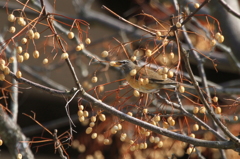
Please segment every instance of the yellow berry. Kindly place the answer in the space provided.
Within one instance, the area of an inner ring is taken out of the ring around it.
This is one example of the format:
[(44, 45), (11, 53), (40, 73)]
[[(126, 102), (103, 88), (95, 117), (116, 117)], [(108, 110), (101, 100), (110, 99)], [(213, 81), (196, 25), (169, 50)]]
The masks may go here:
[(163, 122), (163, 128), (167, 129), (169, 126), (169, 125), (167, 122)]
[(139, 78), (138, 81), (139, 84), (142, 85), (143, 85), (144, 79), (143, 78)]
[(136, 90), (135, 91), (134, 89), (133, 94), (135, 97), (139, 97), (140, 96), (140, 92)]
[(126, 133), (122, 133), (121, 136), (122, 137), (127, 137), (127, 134)]
[(159, 137), (155, 137), (154, 139), (154, 143), (159, 143), (160, 139)]
[(34, 35), (34, 39), (39, 39), (40, 37), (40, 33), (39, 32), (35, 32)]
[(97, 137), (97, 133), (93, 133), (91, 136), (92, 139), (96, 139)]
[(149, 83), (149, 79), (148, 78), (144, 78), (143, 81), (143, 85), (147, 85)]
[(193, 151), (193, 149), (194, 148), (190, 147), (188, 148), (186, 153), (190, 155)]
[(153, 118), (153, 119), (155, 122), (159, 122), (161, 119), (159, 115), (155, 115)]
[(6, 64), (5, 60), (1, 59), (0, 60), (0, 64), (6, 65), (4, 64)]
[(195, 9), (199, 8), (200, 5), (197, 3), (195, 3), (194, 6), (194, 8), (197, 8)]
[(130, 71), (130, 75), (132, 76), (135, 76), (137, 72), (137, 71), (138, 70), (134, 69)]
[(91, 81), (93, 82), (91, 83), (95, 83), (99, 80), (98, 79), (95, 75), (94, 77), (92, 77)]
[(86, 130), (86, 134), (90, 134), (92, 131), (92, 127), (88, 127)]
[(48, 59), (46, 57), (43, 61), (43, 64), (47, 64), (48, 63)]
[(122, 133), (120, 137), (121, 142), (122, 141), (126, 141), (125, 140), (127, 136), (127, 134), (126, 133)]
[(86, 146), (84, 144), (80, 144), (78, 148), (78, 151), (82, 153), (86, 151)]
[(133, 116), (132, 112), (130, 112), (126, 113), (130, 116)]
[(99, 118), (101, 121), (105, 121), (106, 120), (106, 116), (104, 114), (100, 114), (99, 117)]
[(185, 91), (185, 87), (181, 85), (180, 85), (178, 89), (180, 93), (184, 93)]
[[(1, 73), (0, 76), (0, 81), (4, 81), (5, 79), (5, 75)], [(1, 147), (1, 143), (0, 145)], [(0, 141), (1, 141), (1, 140), (0, 139)]]
[(163, 146), (163, 142), (161, 141), (159, 141), (157, 145), (159, 147), (157, 148), (162, 148)]
[(89, 115), (88, 111), (84, 111), (83, 114), (84, 117), (88, 117)]
[(23, 55), (18, 55), (17, 57), (17, 61), (20, 63), (21, 63), (25, 60), (24, 59)]
[(217, 103), (218, 101), (218, 97), (216, 96), (214, 96), (212, 100), (213, 100), (213, 102)]
[(148, 113), (148, 109), (144, 108), (143, 111), (144, 114), (147, 114)]
[(96, 116), (92, 116), (91, 119), (92, 122), (96, 122)]
[(27, 42), (27, 38), (22, 38), (21, 41), (22, 44), (26, 44)]
[(217, 114), (221, 114), (221, 107), (216, 107), (215, 110), (216, 115)]
[(238, 121), (238, 116), (234, 116), (233, 119), (234, 121)]
[(118, 130), (121, 130), (122, 129), (122, 125), (120, 123), (116, 126), (118, 126)]
[(28, 60), (30, 55), (28, 54), (30, 53), (25, 52), (24, 55), (24, 60)]
[(155, 139), (154, 136), (150, 136), (149, 139), (150, 143), (154, 143)]
[(18, 159), (22, 159), (22, 154), (18, 153), (17, 158)]
[(103, 143), (105, 144), (103, 145), (109, 145), (110, 144), (110, 140), (108, 139), (104, 139)]
[(103, 58), (108, 56), (109, 55), (108, 51), (103, 51), (101, 54), (101, 55)]
[(164, 74), (168, 73), (168, 68), (167, 67), (163, 67), (162, 70), (163, 75)]
[(199, 125), (198, 124), (194, 124), (193, 126), (193, 130), (196, 131), (200, 130), (199, 129)]
[(16, 29), (14, 26), (11, 26), (9, 29), (10, 34), (11, 33), (15, 33)]
[(201, 107), (199, 111), (200, 113), (204, 114), (206, 112), (206, 108), (205, 107)]
[(224, 41), (224, 36), (222, 35), (217, 39), (219, 43), (223, 43)]
[(82, 122), (86, 121), (85, 120), (85, 118), (86, 117), (83, 116), (79, 117), (79, 121)]
[(104, 85), (99, 85), (98, 88), (99, 92), (103, 92), (104, 90)]
[(39, 51), (35, 50), (33, 53), (33, 57), (35, 58), (39, 58)]
[(195, 114), (197, 114), (199, 112), (199, 108), (198, 107), (194, 107), (193, 112)]
[(111, 61), (110, 64), (110, 66), (115, 66), (116, 64), (116, 62), (115, 61)]
[(91, 42), (90, 38), (87, 38), (85, 41), (86, 44), (90, 44)]
[(133, 145), (131, 144), (134, 144), (134, 142), (135, 141), (131, 140), (130, 139), (129, 144)]
[(25, 26), (26, 25), (26, 21), (24, 19), (20, 24), (21, 26)]
[(70, 55), (66, 52), (64, 53), (62, 53), (61, 58), (63, 60), (67, 59), (69, 56)]
[(171, 121), (170, 119), (170, 123), (169, 121), (170, 126), (174, 126), (175, 124), (175, 120), (173, 118)]
[(156, 38), (157, 40), (161, 40), (161, 37), (162, 35), (160, 31), (157, 31), (156, 34)]
[(85, 109), (84, 108), (84, 106), (82, 105), (78, 105), (78, 109), (81, 110)]
[(180, 22), (177, 22), (176, 25), (177, 28), (180, 28), (182, 26)]
[(114, 127), (110, 130), (111, 132), (111, 134), (116, 134), (117, 132), (117, 131)]
[(32, 29), (31, 29), (29, 30), (28, 30), (27, 34), (29, 38), (29, 39), (33, 39), (34, 37), (34, 33)]
[(13, 56), (9, 58), (9, 63), (13, 63), (15, 61), (15, 57)]
[(8, 17), (8, 21), (11, 22), (15, 22), (16, 21), (16, 17), (12, 14), (9, 14)]
[(145, 52), (145, 56), (150, 57), (152, 55), (152, 51), (149, 49), (148, 48)]
[(21, 54), (22, 52), (23, 51), (21, 46), (17, 46), (16, 50), (18, 54)]
[(188, 136), (194, 138), (195, 138), (195, 134), (192, 133)]
[(83, 105), (79, 105), (78, 108), (79, 110), (83, 110), (84, 108), (84, 106)]
[(171, 71), (168, 71), (167, 76), (168, 78), (172, 78), (174, 75), (175, 74)]
[(79, 117), (83, 116), (83, 112), (84, 111), (80, 110), (78, 112), (78, 117)]
[(75, 38), (74, 37), (74, 33), (73, 32), (69, 32), (68, 34), (68, 38), (71, 39)]
[(210, 44), (212, 47), (216, 45), (216, 40), (214, 39), (212, 39)]
[(135, 145), (133, 145), (130, 147), (130, 151), (135, 151), (136, 149)]
[(221, 33), (217, 32), (215, 35), (215, 39), (218, 39), (221, 35)]
[(95, 126), (95, 122), (90, 122), (89, 126), (92, 127), (94, 127)]
[(171, 116), (167, 118), (168, 123), (170, 123), (171, 119), (172, 121), (173, 119)]
[(76, 47), (76, 51), (82, 51), (80, 50), (84, 49), (84, 44), (80, 43), (82, 44), (77, 45)]
[(143, 143), (144, 145), (143, 149), (147, 149), (148, 146), (146, 142)]
[(23, 17), (19, 17), (17, 20), (17, 23), (21, 26), (23, 26), (25, 21)]
[(3, 70), (5, 75), (8, 75), (10, 73), (10, 69), (7, 67), (5, 67), (4, 70)]
[(4, 71), (5, 67), (7, 67), (3, 64), (0, 64), (0, 70)]
[(17, 71), (16, 73), (16, 77), (19, 78), (23, 77), (22, 76), (22, 75), (21, 71)]
[(133, 55), (132, 57), (131, 55), (131, 59), (130, 57), (131, 61), (136, 61), (137, 57)]
[(2, 146), (3, 142), (2, 138), (1, 140), (0, 138), (0, 146)]
[(154, 120), (150, 120), (150, 123), (153, 125), (157, 125), (155, 121)]

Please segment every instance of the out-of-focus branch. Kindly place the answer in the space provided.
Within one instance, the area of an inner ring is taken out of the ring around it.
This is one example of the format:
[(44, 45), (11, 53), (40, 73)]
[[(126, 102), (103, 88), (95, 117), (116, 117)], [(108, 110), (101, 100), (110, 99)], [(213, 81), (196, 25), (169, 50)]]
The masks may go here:
[(17, 159), (17, 156), (20, 152), (23, 157), (23, 159), (33, 159), (34, 157), (27, 143), (28, 142), (21, 142), (23, 141), (27, 141), (27, 139), (24, 134), (23, 135), (20, 128), (16, 123), (16, 122), (11, 119), (4, 110), (3, 107), (0, 107), (0, 135), (4, 143), (5, 143), (13, 158)]
[[(239, 35), (240, 35), (240, 19), (236, 17), (230, 13), (227, 12), (219, 2), (219, 0), (212, 0), (210, 4), (209, 2), (209, 7), (211, 10), (213, 16), (219, 21), (221, 29), (222, 29), (222, 33), (224, 36), (224, 43), (229, 47), (230, 47), (233, 53), (237, 58), (239, 60), (240, 60), (240, 56), (239, 52), (240, 48), (240, 36), (236, 36)], [(236, 12), (240, 12), (239, 3), (238, 1), (228, 0), (226, 0), (226, 3), (233, 8)]]
[(240, 13), (239, 13), (236, 11), (223, 0), (219, 0), (219, 1), (226, 10), (230, 13), (238, 18), (240, 18)]

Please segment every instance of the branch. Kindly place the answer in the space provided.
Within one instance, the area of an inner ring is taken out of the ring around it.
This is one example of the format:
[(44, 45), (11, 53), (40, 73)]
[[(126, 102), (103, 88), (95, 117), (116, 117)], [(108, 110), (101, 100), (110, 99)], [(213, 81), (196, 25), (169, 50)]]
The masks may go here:
[(231, 7), (223, 0), (218, 0), (227, 11), (233, 15), (238, 18), (240, 18), (240, 13), (238, 13)]
[(13, 119), (10, 118), (6, 113), (3, 108), (4, 107), (0, 107), (0, 135), (2, 139), (8, 148), (8, 149), (12, 155), (12, 158), (17, 158), (17, 156), (20, 152), (22, 154), (23, 158), (26, 158), (33, 159), (34, 157), (27, 143), (25, 142), (20, 142), (23, 141), (27, 141), (27, 139), (23, 133), (22, 133), (20, 128)]
[(197, 81), (194, 78), (194, 77), (189, 61), (188, 56), (189, 56), (185, 49), (181, 46), (183, 45), (179, 45), (180, 47), (180, 49), (181, 55), (185, 63), (186, 70), (187, 70), (189, 74), (197, 92), (201, 101), (204, 105), (206, 108), (208, 112), (212, 118), (225, 134), (226, 135), (237, 145), (239, 146), (240, 144), (240, 140), (230, 132), (216, 116), (216, 114), (215, 114), (206, 100), (201, 90), (198, 85)]
[[(230, 149), (234, 149), (236, 148), (234, 143), (230, 141), (210, 141), (192, 138), (185, 135), (183, 135), (161, 128), (153, 125), (146, 122), (130, 116), (118, 110), (111, 106), (99, 101), (99, 100), (93, 97), (89, 94), (86, 92), (80, 92), (77, 97), (81, 97), (85, 99), (91, 103), (95, 106), (111, 114), (131, 123), (139, 126), (159, 134), (178, 140), (192, 144), (196, 146), (200, 146), (212, 148)], [(41, 88), (43, 87), (39, 84), (32, 82), (23, 78), (17, 78), (14, 74), (10, 73), (12, 77), (13, 77), (18, 81), (26, 82), (26, 84), (39, 88), (44, 91), (48, 93), (54, 93), (57, 95), (65, 95), (69, 96), (74, 94), (74, 90), (70, 93), (66, 93), (63, 91), (55, 90), (47, 87)]]

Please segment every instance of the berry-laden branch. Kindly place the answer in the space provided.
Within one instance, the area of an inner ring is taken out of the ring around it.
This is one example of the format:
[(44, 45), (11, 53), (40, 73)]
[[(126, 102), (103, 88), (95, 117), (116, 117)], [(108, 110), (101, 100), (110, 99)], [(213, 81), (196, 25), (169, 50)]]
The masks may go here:
[[(89, 94), (85, 92), (86, 93), (80, 93), (78, 97), (82, 97), (82, 98), (87, 100), (88, 101), (93, 105), (115, 116), (119, 117), (119, 118), (134, 124), (159, 134), (178, 140), (197, 146), (200, 146), (212, 148), (230, 149), (234, 149), (236, 148), (234, 143), (230, 141), (210, 141), (198, 139), (193, 138), (173, 132), (153, 125), (146, 122), (130, 116), (116, 109), (115, 108), (100, 101)], [(58, 94), (71, 96), (74, 91), (69, 94), (63, 91), (56, 90), (46, 87), (40, 85), (29, 81), (23, 78), (18, 78), (12, 73), (11, 72), (11, 76), (20, 82), (20, 81), (32, 86), (39, 88), (40, 88), (48, 93), (54, 94), (58, 95)]]
[(226, 135), (237, 145), (238, 148), (240, 145), (240, 140), (230, 132), (216, 116), (216, 115), (211, 108), (205, 98), (202, 92), (199, 87), (199, 86), (194, 78), (190, 64), (188, 59), (189, 55), (185, 49), (180, 45), (181, 54), (184, 61), (186, 65), (186, 68), (196, 89), (200, 98), (202, 102), (213, 119), (221, 129), (224, 133)]
[[(6, 41), (1, 51), (0, 68), (4, 73), (0, 74), (0, 80), (7, 82), (4, 75), (10, 74), (11, 77), (20, 83), (24, 83), (54, 95), (69, 99), (65, 106), (70, 124), (70, 129), (69, 138), (72, 138), (72, 125), (74, 125), (70, 118), (68, 104), (74, 99), (79, 99), (78, 103), (79, 112), (78, 110), (79, 121), (84, 122), (86, 118), (92, 115), (91, 122), (86, 130), (86, 134), (91, 134), (92, 139), (97, 138), (97, 131), (102, 131), (105, 139), (120, 131), (125, 131), (130, 130), (124, 124), (133, 125), (131, 134), (122, 133), (120, 140), (124, 141), (127, 135), (130, 145), (129, 151), (134, 151), (135, 147), (142, 147), (144, 141), (144, 149), (148, 147), (147, 138), (152, 143), (157, 143), (155, 147), (161, 148), (163, 144), (159, 137), (165, 141), (165, 136), (176, 141), (182, 141), (190, 144), (187, 153), (191, 154), (195, 146), (224, 149), (233, 149), (238, 151), (239, 141), (224, 126), (221, 121), (221, 107), (216, 96), (217, 91), (213, 88), (209, 91), (208, 84), (203, 67), (202, 59), (211, 60), (214, 64), (214, 60), (208, 58), (208, 54), (204, 55), (200, 51), (193, 52), (200, 67), (203, 88), (199, 87), (193, 74), (189, 62), (188, 53), (184, 48), (181, 42), (181, 33), (182, 31), (190, 50), (196, 50), (189, 40), (187, 36), (192, 34), (203, 39), (205, 37), (194, 31), (182, 29), (181, 26), (186, 25), (199, 9), (210, 1), (205, 0), (201, 6), (195, 5), (196, 9), (192, 14), (183, 13), (182, 15), (171, 17), (171, 24), (163, 22), (151, 14), (143, 12), (137, 15), (151, 20), (158, 25), (154, 26), (142, 26), (129, 21), (104, 6), (103, 7), (123, 21), (147, 33), (147, 35), (132, 41), (123, 36), (124, 43), (114, 37), (114, 39), (118, 46), (112, 48), (111, 44), (102, 44), (104, 47), (113, 49), (101, 52), (102, 59), (91, 53), (87, 53), (82, 41), (83, 36), (88, 37), (88, 29), (82, 31), (82, 23), (86, 28), (90, 27), (88, 23), (79, 19), (75, 19), (49, 12), (44, 5), (44, 1), (41, 0), (41, 12), (38, 12), (38, 17), (30, 20), (24, 12), (26, 8), (30, 8), (27, 0), (26, 4), (17, 1), (24, 6), (22, 10), (15, 10), (9, 16), (10, 22), (15, 22), (17, 18), (23, 28)], [(43, 53), (47, 55), (43, 62), (44, 65), (48, 63), (49, 56), (52, 56), (45, 50), (49, 45), (52, 49), (51, 53), (55, 53), (53, 60), (58, 56), (60, 51), (62, 61), (66, 62), (75, 84), (77, 88), (74, 88), (70, 91), (62, 91), (65, 89), (53, 89), (23, 78), (20, 71), (12, 73), (8, 67), (15, 57), (7, 57), (6, 63), (4, 59), (6, 52), (6, 46), (12, 43), (16, 48), (17, 56), (17, 60), (20, 64), (26, 56), (29, 58), (29, 54), (22, 55), (23, 49), (27, 51), (31, 43), (35, 49), (33, 57), (38, 58), (41, 52), (36, 49), (41, 44), (37, 41), (45, 30), (52, 32), (45, 36), (45, 40), (43, 46), (44, 50)], [(85, 64), (85, 57), (91, 58), (90, 65), (94, 60), (99, 62), (94, 65), (88, 66), (94, 68), (87, 71), (92, 72), (93, 76), (89, 85), (89, 74), (82, 78), (78, 77), (75, 70), (73, 61), (77, 56), (81, 57), (78, 61)], [(199, 131), (199, 126), (203, 126), (201, 132), (208, 132), (221, 141), (202, 139), (196, 139), (192, 131)], [(207, 40), (214, 37), (213, 42), (219, 41), (223, 42), (224, 38), (220, 33), (214, 34), (214, 27), (209, 27), (212, 23), (208, 21), (208, 16), (204, 14), (212, 37)], [(108, 65), (117, 67), (122, 66), (113, 73), (122, 71), (124, 79), (119, 78), (113, 80), (114, 77)], [(231, 140), (229, 141), (211, 127), (211, 121), (215, 122)], [(58, 139), (57, 132), (53, 133), (49, 133), (54, 136), (56, 149), (62, 147), (61, 143)], [(106, 117), (102, 112), (106, 112), (113, 120), (109, 120), (109, 125), (104, 122), (96, 122), (96, 116), (101, 121), (105, 121)], [(68, 24), (57, 19), (56, 16), (60, 16), (72, 20), (72, 24)], [(183, 65), (185, 65), (190, 77), (190, 80), (183, 75)], [(39, 24), (47, 28), (41, 32), (34, 32)], [(193, 114), (185, 109), (185, 104), (194, 109)], [(63, 148), (58, 150), (63, 159), (66, 153)], [(189, 83), (195, 85), (189, 87), (192, 88), (194, 93), (190, 92), (187, 87)], [(75, 48), (76, 52), (81, 51), (81, 56), (72, 50), (69, 56), (70, 48)], [(69, 41), (78, 43), (76, 47), (71, 47)], [(107, 83), (102, 78), (97, 76), (104, 73)], [(19, 11), (20, 17), (16, 18), (13, 13)], [(98, 63), (107, 67), (98, 69), (97, 67)], [(221, 30), (217, 20), (213, 18), (217, 25), (219, 30)], [(91, 40), (86, 38), (85, 43), (90, 44)], [(18, 41), (22, 43), (25, 49), (18, 45)], [(88, 106), (83, 112), (86, 100)], [(78, 38), (74, 32), (75, 28), (78, 32)], [(89, 87), (87, 89), (84, 81), (87, 81)], [(10, 32), (14, 33), (14, 27), (11, 27)], [(198, 108), (202, 109), (197, 117)], [(207, 108), (209, 114), (204, 114)], [(209, 121), (209, 115), (214, 119)], [(177, 55), (174, 49), (172, 48), (177, 48)], [(66, 30), (61, 25), (67, 26)], [(201, 58), (198, 53), (205, 57)], [(67, 34), (68, 39), (63, 36)], [(212, 94), (216, 95), (211, 99)], [(147, 111), (153, 108), (154, 111)], [(103, 89), (109, 87), (107, 91)], [(127, 63), (132, 65), (123, 65)], [(215, 113), (212, 111), (215, 107)], [(163, 101), (158, 100), (160, 97)], [(20, 40), (23, 35), (25, 37)], [(157, 103), (155, 107), (154, 101)], [(91, 109), (91, 113), (87, 112)], [(175, 121), (179, 122), (175, 125)], [(160, 123), (160, 116), (162, 120)]]

